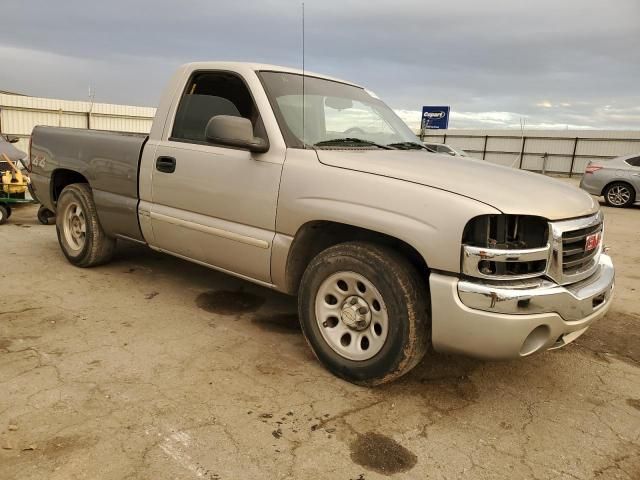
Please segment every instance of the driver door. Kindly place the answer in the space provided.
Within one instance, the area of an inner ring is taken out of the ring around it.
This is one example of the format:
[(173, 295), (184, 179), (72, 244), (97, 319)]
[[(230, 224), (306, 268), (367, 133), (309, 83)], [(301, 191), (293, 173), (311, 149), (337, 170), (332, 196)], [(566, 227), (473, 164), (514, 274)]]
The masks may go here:
[(150, 214), (155, 248), (232, 273), (269, 283), (271, 246), (275, 233), (276, 205), (284, 152), (272, 150), (262, 154), (252, 153), (246, 150), (207, 143), (204, 136), (204, 130), (209, 119), (216, 115), (233, 115), (249, 118), (254, 125), (254, 135), (266, 137), (260, 114), (244, 81), (233, 72), (194, 72), (176, 109), (175, 121), (169, 136), (157, 143), (151, 181), (152, 186)]

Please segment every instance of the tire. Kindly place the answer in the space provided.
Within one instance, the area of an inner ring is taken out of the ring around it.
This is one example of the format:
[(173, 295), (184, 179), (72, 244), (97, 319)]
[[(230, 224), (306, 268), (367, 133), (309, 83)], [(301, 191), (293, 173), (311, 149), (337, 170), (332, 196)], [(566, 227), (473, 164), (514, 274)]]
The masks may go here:
[(52, 219), (55, 220), (55, 214), (50, 210), (43, 206), (40, 206), (37, 213), (37, 217), (39, 221), (42, 225), (48, 225), (52, 224)]
[(2, 205), (0, 205), (0, 225), (5, 224), (9, 216), (9, 214), (6, 206)]
[(12, 213), (12, 208), (8, 205), (4, 205), (5, 210), (6, 208), (7, 214), (7, 219), (9, 219), (11, 217)]
[(69, 262), (78, 267), (91, 267), (106, 263), (112, 258), (116, 243), (115, 239), (108, 237), (100, 225), (90, 188), (87, 184), (79, 183), (66, 186), (60, 196), (57, 204), (56, 229), (59, 242), (62, 250)]
[(624, 182), (614, 182), (606, 187), (603, 192), (604, 199), (607, 205), (616, 208), (624, 208), (633, 205), (635, 202), (636, 193), (632, 186)]
[(349, 242), (330, 247), (319, 254), (310, 262), (301, 280), (298, 305), (301, 326), (306, 339), (316, 356), (325, 367), (337, 376), (353, 383), (370, 386), (387, 383), (409, 372), (424, 356), (429, 346), (431, 329), (429, 294), (424, 276), (399, 253), (389, 248), (362, 242)]

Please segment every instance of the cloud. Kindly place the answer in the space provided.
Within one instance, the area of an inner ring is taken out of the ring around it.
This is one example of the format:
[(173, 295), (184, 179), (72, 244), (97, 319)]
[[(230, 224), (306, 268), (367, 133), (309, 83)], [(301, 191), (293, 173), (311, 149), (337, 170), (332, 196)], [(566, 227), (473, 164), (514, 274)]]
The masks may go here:
[(544, 108), (552, 108), (553, 106), (551, 102), (547, 100), (544, 100), (544, 101), (537, 103), (536, 106)]
[[(573, 125), (598, 128), (640, 128), (638, 79), (640, 75), (640, 3), (636, 0), (619, 0), (610, 5), (597, 0), (538, 0), (534, 4), (501, 0), (459, 0), (455, 2), (306, 0), (306, 68), (364, 84), (399, 111), (419, 111), (423, 104), (452, 105), (451, 126), (519, 126), (520, 117), (536, 125)], [(102, 2), (33, 0), (3, 0), (2, 16), (6, 20), (0, 30), (0, 89), (45, 96), (84, 99), (91, 84), (99, 101), (154, 105), (172, 70), (180, 63), (195, 60), (247, 60), (301, 66), (301, 10), (299, 1), (281, 0), (219, 2), (208, 0), (151, 0)]]
[[(153, 58), (140, 58), (123, 55), (108, 59), (104, 58), (95, 58), (85, 59), (47, 51), (16, 47), (0, 46), (0, 65), (7, 67), (0, 78), (0, 89), (28, 95), (78, 100), (87, 100), (90, 86), (96, 93), (95, 101), (114, 103), (128, 103), (138, 105), (155, 106), (159, 100), (160, 92), (175, 66)], [(158, 71), (160, 75), (144, 76), (141, 71)]]

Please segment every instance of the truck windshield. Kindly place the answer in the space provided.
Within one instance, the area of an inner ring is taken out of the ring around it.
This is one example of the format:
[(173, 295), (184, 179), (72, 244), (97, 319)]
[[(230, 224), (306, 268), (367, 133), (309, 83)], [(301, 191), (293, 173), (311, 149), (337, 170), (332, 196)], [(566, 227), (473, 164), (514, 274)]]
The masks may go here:
[(417, 144), (418, 138), (400, 118), (385, 104), (373, 94), (362, 88), (335, 81), (306, 76), (304, 82), (304, 102), (302, 75), (290, 73), (263, 71), (259, 73), (286, 142), (289, 147), (303, 148), (307, 146), (315, 146), (319, 148), (387, 148)]

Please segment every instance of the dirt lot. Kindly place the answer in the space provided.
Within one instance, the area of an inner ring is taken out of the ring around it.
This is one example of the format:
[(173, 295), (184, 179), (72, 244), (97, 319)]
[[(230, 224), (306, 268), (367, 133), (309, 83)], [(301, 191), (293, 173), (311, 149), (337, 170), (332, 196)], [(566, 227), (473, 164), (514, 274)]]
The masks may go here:
[(0, 227), (2, 295), (0, 302), (0, 479), (330, 479), (431, 478), (640, 479), (640, 251), (640, 209), (606, 210), (607, 241), (618, 270), (616, 297), (611, 312), (572, 346), (518, 361), (498, 363), (430, 354), (412, 374), (392, 385), (374, 389), (356, 387), (332, 377), (317, 363), (300, 334), (293, 299), (138, 246), (120, 245), (115, 262), (105, 267), (83, 270), (70, 266), (59, 251), (54, 227), (37, 225), (33, 206), (16, 211), (8, 224)]

